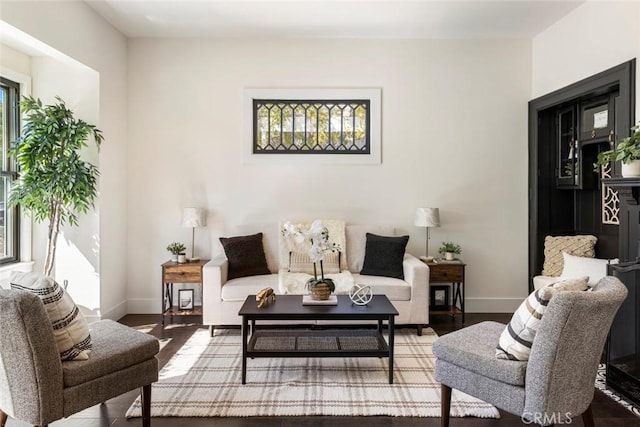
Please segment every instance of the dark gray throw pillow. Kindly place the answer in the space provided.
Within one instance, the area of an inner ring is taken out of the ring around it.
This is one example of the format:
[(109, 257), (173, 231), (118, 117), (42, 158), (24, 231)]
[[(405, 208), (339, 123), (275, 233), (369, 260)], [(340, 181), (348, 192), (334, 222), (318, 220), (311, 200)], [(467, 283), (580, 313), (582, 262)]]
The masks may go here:
[(359, 274), (389, 277), (401, 279), (404, 279), (403, 268), (403, 260), (406, 246), (410, 236), (401, 236), (395, 237), (385, 236), (381, 236), (370, 233), (366, 233), (366, 241), (364, 262), (362, 270)]
[(263, 233), (258, 233), (253, 235), (231, 237), (227, 238), (223, 237), (219, 239), (224, 249), (229, 264), (227, 280), (249, 276), (272, 274), (268, 268), (262, 241)]

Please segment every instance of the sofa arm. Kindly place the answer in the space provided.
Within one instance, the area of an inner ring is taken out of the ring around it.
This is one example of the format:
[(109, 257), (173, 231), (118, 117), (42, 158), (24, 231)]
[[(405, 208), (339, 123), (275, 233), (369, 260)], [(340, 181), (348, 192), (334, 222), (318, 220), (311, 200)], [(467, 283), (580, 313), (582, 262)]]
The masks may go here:
[(404, 279), (411, 287), (411, 319), (417, 319), (416, 323), (429, 324), (429, 267), (423, 262), (411, 254), (405, 253), (403, 261), (403, 269)]
[(216, 316), (220, 316), (222, 311), (220, 304), (222, 301), (222, 286), (227, 282), (228, 272), (228, 259), (223, 255), (219, 255), (203, 266), (203, 281), (202, 285), (203, 293), (202, 299), (203, 307), (203, 324), (213, 325), (217, 323)]

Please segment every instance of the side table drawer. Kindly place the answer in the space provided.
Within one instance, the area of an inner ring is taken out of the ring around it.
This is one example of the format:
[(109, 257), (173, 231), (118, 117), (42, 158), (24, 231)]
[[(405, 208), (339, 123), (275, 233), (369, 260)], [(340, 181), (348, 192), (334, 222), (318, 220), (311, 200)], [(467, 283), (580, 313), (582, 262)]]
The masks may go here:
[(196, 264), (192, 265), (185, 264), (185, 265), (174, 266), (166, 267), (163, 274), (163, 281), (167, 283), (198, 283), (202, 281), (201, 272), (201, 266)]
[(463, 269), (461, 266), (447, 265), (440, 265), (434, 268), (434, 266), (430, 266), (430, 282), (463, 282)]

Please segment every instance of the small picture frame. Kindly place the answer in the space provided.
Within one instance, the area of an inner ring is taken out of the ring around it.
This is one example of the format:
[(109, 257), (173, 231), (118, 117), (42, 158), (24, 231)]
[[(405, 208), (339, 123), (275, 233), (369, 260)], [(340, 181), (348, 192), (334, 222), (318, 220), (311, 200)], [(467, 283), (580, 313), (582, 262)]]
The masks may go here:
[(193, 310), (194, 306), (194, 289), (178, 289), (178, 308), (181, 310)]
[(449, 285), (430, 285), (430, 309), (446, 310), (450, 308), (449, 303)]

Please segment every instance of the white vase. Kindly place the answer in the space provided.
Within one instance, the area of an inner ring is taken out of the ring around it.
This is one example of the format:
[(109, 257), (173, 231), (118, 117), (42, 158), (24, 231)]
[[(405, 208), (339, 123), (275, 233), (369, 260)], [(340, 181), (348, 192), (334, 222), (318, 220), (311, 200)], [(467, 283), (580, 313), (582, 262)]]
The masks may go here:
[(634, 160), (628, 164), (622, 163), (621, 173), (622, 177), (640, 177), (640, 160)]
[(451, 261), (449, 260), (454, 260), (455, 256), (456, 255), (452, 252), (446, 252), (445, 255), (445, 259)]
[(179, 254), (178, 257), (177, 262), (180, 263), (185, 263), (187, 262), (186, 258), (186, 254)]
[(174, 262), (178, 262), (178, 254), (172, 254), (171, 257), (171, 261)]

